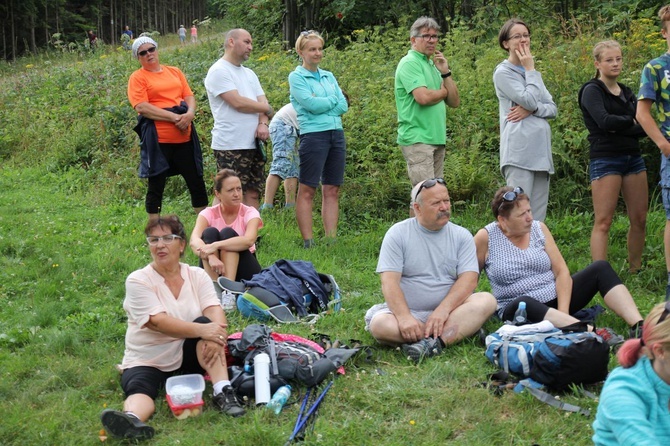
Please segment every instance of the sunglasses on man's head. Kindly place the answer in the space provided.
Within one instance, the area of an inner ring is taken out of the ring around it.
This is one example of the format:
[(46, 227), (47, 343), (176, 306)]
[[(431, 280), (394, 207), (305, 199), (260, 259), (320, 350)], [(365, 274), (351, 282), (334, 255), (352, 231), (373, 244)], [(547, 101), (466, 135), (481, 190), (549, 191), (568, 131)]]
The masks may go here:
[(662, 322), (667, 318), (670, 313), (670, 301), (666, 301), (664, 310), (659, 319), (656, 325), (660, 324)]
[(446, 186), (444, 179), (440, 178), (432, 178), (434, 179), (430, 179), (426, 180), (422, 183), (414, 197), (415, 201), (423, 189), (428, 189), (433, 187), (438, 183)]
[(154, 46), (152, 47), (151, 47), (146, 50), (145, 50), (138, 52), (138, 54), (140, 57), (144, 57), (145, 56), (149, 53), (153, 53), (156, 51), (156, 47)]
[(511, 202), (515, 201), (518, 197), (519, 195), (524, 193), (524, 191), (521, 187), (517, 186), (513, 190), (505, 192), (502, 196), (502, 201), (499, 206), (498, 210), (499, 212), (501, 208), (505, 202)]

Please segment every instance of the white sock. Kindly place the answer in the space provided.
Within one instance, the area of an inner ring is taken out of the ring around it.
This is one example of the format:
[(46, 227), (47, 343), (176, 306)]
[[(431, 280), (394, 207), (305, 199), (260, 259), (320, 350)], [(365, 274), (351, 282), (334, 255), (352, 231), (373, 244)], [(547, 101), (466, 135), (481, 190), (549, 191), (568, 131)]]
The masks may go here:
[(214, 386), (213, 387), (213, 395), (215, 396), (221, 393), (223, 388), (231, 384), (229, 380), (222, 380), (212, 385)]
[(130, 411), (125, 411), (124, 413), (133, 417), (137, 419), (139, 419), (139, 418), (134, 412)]

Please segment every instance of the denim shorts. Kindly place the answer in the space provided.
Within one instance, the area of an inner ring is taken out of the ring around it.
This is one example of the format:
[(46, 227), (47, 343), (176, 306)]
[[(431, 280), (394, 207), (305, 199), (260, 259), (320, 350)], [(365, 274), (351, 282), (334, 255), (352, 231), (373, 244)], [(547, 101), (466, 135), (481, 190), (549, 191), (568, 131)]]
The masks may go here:
[(299, 158), (297, 149), (295, 145), (297, 138), (297, 133), (294, 127), (280, 120), (272, 120), (269, 127), (270, 136), (272, 143), (272, 161), (269, 173), (278, 176), (283, 179), (290, 178), (297, 178), (299, 173)]
[(300, 164), (299, 183), (315, 188), (321, 183), (325, 185), (339, 186), (343, 184), (344, 176), (346, 152), (346, 144), (343, 130), (330, 130), (326, 131), (301, 134), (299, 150)]
[(666, 220), (670, 220), (670, 188), (662, 188), (661, 191), (662, 195), (662, 199), (666, 215)]
[(608, 175), (615, 175), (624, 176), (636, 174), (647, 170), (641, 155), (633, 155), (635, 156), (626, 155), (622, 156), (598, 158), (590, 160), (589, 170), (590, 176), (590, 181), (594, 181)]

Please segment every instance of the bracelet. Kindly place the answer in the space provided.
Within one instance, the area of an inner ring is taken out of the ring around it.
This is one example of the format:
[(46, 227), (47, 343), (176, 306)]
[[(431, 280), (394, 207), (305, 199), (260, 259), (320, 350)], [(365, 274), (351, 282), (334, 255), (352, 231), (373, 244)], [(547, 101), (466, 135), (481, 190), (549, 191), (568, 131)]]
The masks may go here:
[(268, 127), (269, 127), (269, 124), (266, 122), (259, 122), (258, 126), (259, 125), (264, 125)]
[(445, 79), (446, 78), (450, 77), (452, 74), (451, 70), (450, 69), (447, 73), (441, 74), (441, 78)]

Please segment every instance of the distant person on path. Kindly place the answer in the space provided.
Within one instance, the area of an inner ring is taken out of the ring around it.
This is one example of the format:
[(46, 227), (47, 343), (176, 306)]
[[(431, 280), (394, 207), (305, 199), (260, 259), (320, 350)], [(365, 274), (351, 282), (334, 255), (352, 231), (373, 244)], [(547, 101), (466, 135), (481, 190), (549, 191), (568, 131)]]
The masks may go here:
[(198, 36), (198, 32), (197, 28), (195, 24), (193, 24), (190, 30), (191, 39), (191, 43), (196, 43), (197, 41)]
[(87, 36), (88, 34), (89, 44), (90, 48), (92, 52), (94, 52), (96, 47), (98, 38), (97, 37), (92, 30), (89, 30)]
[(157, 217), (161, 210), (164, 189), (168, 176), (180, 175), (184, 178), (191, 196), (191, 204), (197, 214), (207, 206), (208, 198), (203, 177), (203, 162), (200, 144), (196, 130), (192, 122), (195, 117), (196, 101), (183, 73), (176, 67), (160, 65), (158, 56), (157, 43), (149, 37), (143, 36), (135, 40), (132, 47), (133, 56), (138, 59), (142, 67), (131, 75), (128, 84), (128, 97), (131, 104), (138, 114), (138, 123), (134, 130), (140, 135), (141, 147), (140, 177), (149, 179), (145, 203), (145, 209), (151, 219)]
[(644, 323), (641, 338), (629, 340), (621, 346), (617, 354), (618, 363), (622, 364), (610, 373), (600, 393), (596, 417), (593, 425), (594, 433), (592, 440), (596, 446), (625, 446), (630, 445), (653, 446), (670, 444), (670, 418), (668, 411), (670, 396), (670, 317), (670, 302), (658, 304), (651, 310)]
[(210, 279), (203, 269), (180, 262), (186, 247), (186, 235), (183, 225), (176, 216), (163, 216), (149, 221), (145, 229), (146, 238), (152, 261), (149, 265), (130, 274), (126, 280), (126, 294), (123, 304), (127, 317), (127, 326), (124, 357), (121, 366), (121, 385), (126, 398), (123, 404), (123, 411), (107, 409), (102, 412), (101, 421), (107, 433), (118, 438), (141, 440), (153, 438), (155, 430), (145, 422), (156, 412), (155, 400), (170, 376), (195, 373), (209, 376), (213, 387), (212, 403), (220, 412), (233, 417), (244, 415), (245, 411), (239, 404), (229, 379), (226, 360), (226, 345), (228, 336), (226, 316), (218, 300)]
[(324, 40), (317, 31), (302, 31), (295, 44), (296, 51), (302, 60), (302, 64), (289, 74), (290, 99), (297, 113), (300, 131), (299, 155), (300, 159), (299, 185), (296, 203), (296, 216), (304, 247), (309, 249), (313, 244), (313, 202), (317, 187), (322, 184), (322, 215), (325, 237), (333, 242), (336, 238), (339, 215), (339, 190), (344, 181), (346, 145), (341, 116), (348, 110), (348, 103), (333, 73), (319, 68), (323, 55)]
[[(662, 198), (665, 209), (666, 219), (664, 234), (664, 246), (667, 275), (666, 300), (670, 300), (670, 159), (670, 86), (667, 79), (670, 71), (670, 5), (661, 7), (658, 13), (661, 23), (661, 33), (666, 41), (669, 52), (647, 63), (642, 71), (640, 88), (638, 98), (636, 118), (649, 137), (660, 149), (661, 155), (660, 185), (662, 189)], [(651, 114), (653, 106), (655, 113)]]
[(186, 30), (184, 26), (185, 25), (180, 25), (180, 27), (178, 30), (178, 34), (180, 41), (182, 45), (185, 45), (186, 34)]
[(121, 36), (121, 40), (123, 48), (123, 49), (128, 50), (132, 49), (131, 48), (131, 42), (133, 38), (133, 32), (128, 28), (130, 27), (126, 25), (124, 30)]
[(500, 47), (509, 53), (509, 57), (497, 66), (492, 77), (499, 103), (500, 137), (500, 168), (508, 186), (520, 186), (530, 198), (535, 220), (545, 221), (549, 194), (550, 175), (554, 173), (554, 168), (551, 147), (551, 130), (547, 120), (556, 117), (557, 107), (543, 82), (541, 74), (535, 69), (534, 60), (530, 50), (531, 35), (528, 26), (519, 19), (509, 19), (500, 30), (498, 38)]
[(299, 126), (297, 114), (292, 104), (288, 103), (277, 112), (272, 119), (269, 126), (270, 138), (272, 142), (272, 161), (265, 188), (264, 202), (261, 206), (261, 210), (274, 208), (274, 197), (282, 180), (284, 183), (285, 201), (284, 208), (291, 208), (295, 206), (299, 172), (299, 155), (295, 145), (299, 134)]
[[(252, 70), (242, 65), (248, 59), (253, 48), (251, 35), (245, 29), (232, 29), (225, 35), (224, 56), (211, 66), (204, 81), (214, 121), (212, 133), (212, 146), (217, 162), (217, 171), (228, 168), (237, 172), (242, 183), (244, 193), (243, 204), (259, 208), (260, 192), (265, 186), (264, 160), (256, 149), (256, 137), (265, 142), (269, 137), (269, 119), (275, 111), (268, 102), (257, 76)], [(213, 205), (219, 203), (215, 198)]]
[(488, 292), (475, 292), (479, 276), (475, 246), (472, 235), (466, 229), (451, 222), (451, 201), (444, 180), (435, 178), (416, 183), (411, 193), (411, 202), (415, 216), (393, 225), (383, 239), (376, 272), (380, 274), (382, 292), (386, 303), (375, 305), (368, 310), (365, 316), (366, 328), (377, 341), (384, 344), (400, 345), (405, 355), (417, 362), (423, 358), (439, 354), (445, 346), (459, 341), (468, 336), (475, 334), (496, 310), (496, 299)]
[[(528, 321), (533, 323), (547, 320), (557, 327), (561, 328), (580, 322), (572, 315), (587, 306), (599, 291), (606, 306), (626, 321), (630, 328), (630, 338), (639, 336), (642, 318), (629, 291), (608, 262), (603, 260), (596, 261), (576, 273), (571, 275), (550, 231), (544, 223), (533, 219), (529, 198), (520, 187), (513, 188), (505, 186), (497, 190), (490, 205), (495, 220), (477, 232), (474, 238), (477, 249), (477, 257), (480, 270), (485, 271), (490, 283), (492, 292), (496, 299), (498, 315), (504, 321), (512, 320), (520, 302), (526, 303)], [(603, 332), (603, 337), (612, 336)]]
[(590, 174), (594, 212), (594, 223), (590, 244), (592, 260), (607, 260), (609, 232), (617, 205), (620, 192), (623, 197), (630, 222), (627, 239), (629, 268), (632, 273), (640, 270), (645, 239), (646, 218), (648, 207), (648, 189), (646, 167), (639, 146), (639, 139), (646, 135), (635, 119), (637, 100), (631, 89), (616, 81), (622, 70), (623, 62), (621, 47), (617, 41), (604, 41), (595, 45), (593, 52), (596, 74), (595, 78), (585, 83), (579, 91), (578, 100), (589, 135), (590, 149)]
[(412, 186), (425, 179), (444, 176), (444, 165), (446, 138), (446, 106), (457, 108), (460, 104), (459, 93), (447, 60), (443, 53), (437, 50), (440, 37), (440, 27), (434, 19), (427, 17), (421, 17), (415, 21), (410, 30), (411, 50), (400, 60), (395, 73), (395, 96), (398, 118), (398, 135), (397, 140), (407, 164), (408, 174)]

